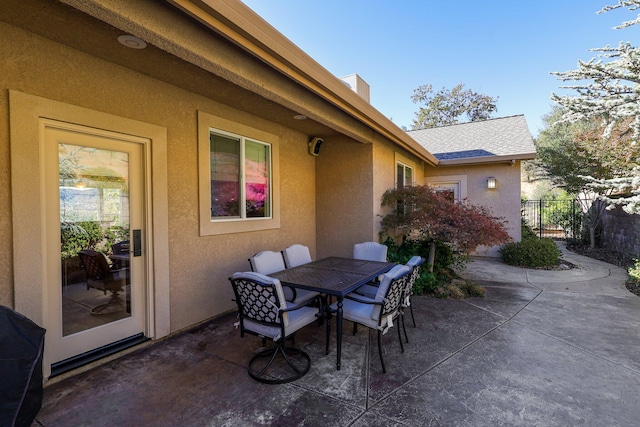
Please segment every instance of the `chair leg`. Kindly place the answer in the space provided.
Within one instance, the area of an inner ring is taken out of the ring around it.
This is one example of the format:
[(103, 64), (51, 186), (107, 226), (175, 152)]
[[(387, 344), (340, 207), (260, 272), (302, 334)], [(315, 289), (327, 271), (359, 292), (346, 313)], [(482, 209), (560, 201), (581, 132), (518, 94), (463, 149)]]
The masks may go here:
[[(110, 299), (107, 303), (99, 305), (91, 309), (90, 313), (94, 315), (103, 314), (102, 312), (108, 307), (112, 305), (117, 305), (124, 309), (126, 308), (123, 301), (118, 294), (119, 290), (112, 290)], [(107, 312), (112, 314), (112, 311)], [(105, 294), (106, 296), (106, 289)]]
[(409, 305), (412, 318), (413, 322), (414, 328), (416, 327), (415, 317), (414, 316), (413, 309), (413, 305), (411, 304)]
[(401, 348), (401, 352), (404, 353), (404, 349), (401, 336), (400, 326), (399, 323), (396, 327), (398, 331), (398, 337), (400, 344)]
[[(305, 375), (310, 370), (310, 357), (304, 351), (289, 347), (285, 347), (284, 340), (277, 344), (274, 348), (270, 348), (257, 354), (249, 361), (248, 372), (251, 377), (257, 381), (269, 384), (281, 384), (290, 382), (298, 379)], [(283, 377), (272, 376), (266, 373), (272, 365), (278, 355), (281, 355), (288, 366), (292, 370), (292, 375)], [(269, 361), (258, 371), (254, 365), (258, 360), (263, 358), (269, 358)], [(292, 355), (298, 358), (298, 367), (291, 359)]]
[(386, 370), (383, 358), (381, 343), (381, 335), (382, 335), (380, 330), (378, 330), (377, 335), (378, 346), (380, 361), (381, 361), (383, 373), (386, 373)]
[(404, 332), (406, 343), (409, 343), (408, 337), (405, 324), (405, 320), (404, 311), (400, 313), (402, 324), (402, 328)]

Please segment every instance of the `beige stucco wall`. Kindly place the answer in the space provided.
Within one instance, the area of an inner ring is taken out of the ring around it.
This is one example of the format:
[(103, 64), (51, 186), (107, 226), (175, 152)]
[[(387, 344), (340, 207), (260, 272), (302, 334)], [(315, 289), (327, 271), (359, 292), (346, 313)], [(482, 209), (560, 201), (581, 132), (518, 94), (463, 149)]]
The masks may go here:
[(317, 257), (334, 256), (351, 256), (354, 243), (371, 239), (371, 232), (373, 225), (373, 215), (372, 202), (373, 196), (372, 155), (372, 145), (359, 143), (344, 137), (326, 138), (316, 162), (317, 214)]
[[(466, 199), (471, 203), (488, 207), (496, 217), (501, 217), (508, 221), (507, 230), (514, 241), (519, 241), (521, 236), (520, 221), (520, 161), (514, 164), (506, 163), (497, 163), (486, 165), (475, 165), (450, 167), (428, 168), (425, 174), (425, 179), (428, 183), (441, 177), (454, 176), (458, 177), (462, 176), (466, 177)], [(499, 257), (498, 247), (479, 247), (474, 255), (484, 256)], [(487, 190), (487, 181), (488, 177), (495, 177), (497, 185), (495, 190)]]
[(399, 160), (414, 168), (414, 184), (423, 185), (424, 169), (422, 161), (378, 135), (372, 135), (371, 144), (360, 144), (346, 138), (326, 138), (317, 162), (317, 203), (318, 257), (333, 255), (351, 257), (354, 243), (365, 241), (378, 241), (381, 219), (388, 209), (381, 206), (381, 197), (384, 192), (396, 185), (396, 165)]
[[(247, 257), (262, 249), (279, 249), (296, 242), (307, 244), (316, 251), (315, 159), (307, 154), (307, 136), (191, 92), (178, 88), (5, 24), (0, 22), (0, 57), (5, 58), (0, 76), (0, 117), (3, 123), (0, 134), (0, 239), (5, 255), (0, 262), (0, 304), (13, 306), (12, 239), (9, 139), (9, 112), (8, 90), (14, 90), (166, 127), (168, 134), (168, 173), (171, 316), (171, 330), (175, 331), (234, 308), (228, 276), (235, 271), (248, 269)], [(207, 111), (230, 120), (248, 123), (255, 127), (279, 136), (281, 173), (280, 186), (282, 204), (280, 230), (200, 237), (198, 223), (197, 110)], [(24, 126), (36, 126), (32, 122)]]

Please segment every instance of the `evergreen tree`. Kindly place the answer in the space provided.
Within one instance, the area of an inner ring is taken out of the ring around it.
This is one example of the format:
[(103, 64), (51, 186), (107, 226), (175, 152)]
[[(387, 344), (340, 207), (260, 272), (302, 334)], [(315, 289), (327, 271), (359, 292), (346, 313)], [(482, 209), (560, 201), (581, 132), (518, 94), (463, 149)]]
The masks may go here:
[[(602, 128), (602, 137), (609, 142), (615, 129), (628, 127), (631, 132), (631, 136), (625, 140), (631, 150), (638, 146), (640, 138), (640, 65), (640, 48), (622, 42), (616, 47), (608, 46), (592, 49), (598, 55), (587, 62), (578, 61), (578, 69), (569, 71), (552, 73), (565, 82), (576, 82), (561, 88), (573, 90), (577, 94), (560, 96), (553, 93), (552, 99), (566, 108), (563, 118), (565, 122), (576, 123), (582, 120), (598, 120)], [(628, 213), (640, 213), (640, 159), (635, 158), (630, 172), (625, 175), (605, 178), (586, 176), (591, 188), (602, 194), (601, 198), (611, 204), (621, 204)], [(635, 11), (640, 9), (640, 0), (618, 0), (618, 4), (606, 6), (597, 13), (603, 13), (617, 9), (624, 8)], [(624, 22), (615, 28), (620, 29), (640, 23), (640, 13), (636, 19)], [(622, 194), (622, 197), (610, 198), (606, 193)]]

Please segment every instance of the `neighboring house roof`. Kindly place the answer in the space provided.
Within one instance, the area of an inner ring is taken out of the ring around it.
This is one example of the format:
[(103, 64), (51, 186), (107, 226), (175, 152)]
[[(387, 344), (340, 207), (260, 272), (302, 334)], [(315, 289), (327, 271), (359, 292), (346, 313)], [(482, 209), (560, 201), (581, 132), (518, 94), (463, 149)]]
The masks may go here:
[(439, 166), (479, 163), (490, 163), (517, 160), (528, 160), (534, 158), (536, 150), (524, 115), (517, 115), (507, 117), (447, 126), (411, 131), (406, 132), (436, 157), (440, 160)]

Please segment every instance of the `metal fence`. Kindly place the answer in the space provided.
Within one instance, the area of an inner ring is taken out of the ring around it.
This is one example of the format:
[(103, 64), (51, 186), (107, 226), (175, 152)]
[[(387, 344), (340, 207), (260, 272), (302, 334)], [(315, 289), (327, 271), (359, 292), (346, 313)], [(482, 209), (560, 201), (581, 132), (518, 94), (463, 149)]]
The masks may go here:
[(575, 200), (530, 200), (522, 202), (521, 214), (524, 222), (532, 228), (540, 238), (546, 237), (561, 240), (579, 238), (581, 229), (582, 213), (579, 202)]

